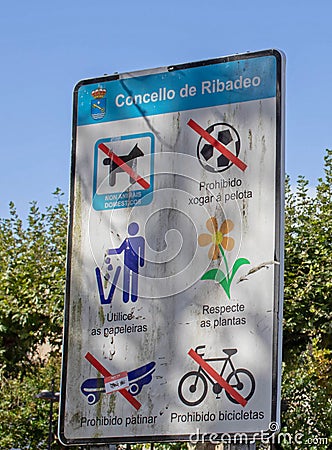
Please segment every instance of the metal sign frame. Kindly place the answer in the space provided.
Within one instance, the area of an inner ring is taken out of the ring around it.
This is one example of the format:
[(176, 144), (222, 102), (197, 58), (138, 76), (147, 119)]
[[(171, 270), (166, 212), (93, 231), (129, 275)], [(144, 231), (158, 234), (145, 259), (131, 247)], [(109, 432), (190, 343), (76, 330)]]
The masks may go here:
[[(174, 73), (185, 73), (191, 70), (203, 71), (217, 65), (243, 64), (244, 70), (250, 72), (250, 64), (252, 60), (258, 61), (262, 58), (270, 58), (275, 66), (275, 95), (269, 95), (274, 99), (275, 139), (272, 143), (275, 148), (275, 158), (274, 175), (275, 179), (274, 206), (274, 260), (266, 263), (265, 268), (274, 261), (273, 272), (273, 291), (271, 375), (270, 426), (262, 431), (266, 434), (276, 432), (280, 419), (281, 351), (281, 335), (283, 288), (283, 245), (284, 151), (284, 87), (285, 59), (283, 54), (275, 49), (230, 56), (185, 64), (181, 64), (152, 70), (106, 76), (80, 81), (74, 89), (73, 112), (73, 135), (71, 173), (70, 207), (67, 264), (62, 373), (60, 405), (59, 432), (60, 440), (66, 445), (118, 443), (188, 441), (197, 429), (193, 420), (192, 432), (167, 432), (159, 433), (148, 432), (135, 436), (132, 430), (126, 434), (127, 429), (123, 429), (121, 435), (110, 431), (109, 435), (99, 435), (98, 428), (101, 423), (95, 427), (91, 426), (90, 435), (68, 434), (67, 429), (74, 430), (73, 422), (75, 418), (71, 413), (69, 395), (73, 398), (72, 387), (78, 388), (75, 395), (80, 396), (81, 373), (74, 374), (75, 381), (69, 381), (71, 376), (69, 365), (74, 350), (80, 351), (91, 364), (90, 370), (96, 370), (104, 377), (111, 389), (118, 389), (115, 395), (122, 394), (134, 408), (141, 404), (132, 394), (128, 388), (131, 374), (120, 370), (118, 376), (113, 376), (106, 367), (108, 363), (106, 359), (95, 358), (88, 350), (82, 348), (90, 339), (84, 334), (87, 330), (73, 330), (76, 323), (82, 324), (81, 311), (83, 300), (72, 299), (73, 285), (77, 283), (72, 273), (77, 273), (77, 265), (83, 265), (84, 261), (74, 260), (78, 253), (75, 240), (82, 231), (75, 216), (82, 201), (78, 196), (84, 194), (77, 190), (78, 168), (85, 162), (77, 152), (79, 142), (83, 149), (83, 137), (77, 133), (80, 126), (89, 131), (95, 128), (93, 124), (107, 123), (108, 120), (121, 121), (127, 120), (123, 111), (125, 106), (132, 106), (134, 93), (125, 90), (113, 101), (118, 102), (117, 117), (109, 119), (112, 112), (104, 99), (103, 92), (96, 93), (96, 102), (91, 104), (90, 117), (88, 122), (84, 123), (81, 118), (83, 91), (92, 87), (100, 89), (129, 78), (143, 81), (151, 76)], [(155, 146), (155, 140), (159, 138), (158, 132), (152, 123), (149, 133), (145, 129), (135, 133), (131, 132), (110, 138), (97, 133), (92, 139), (96, 145), (88, 151), (94, 154), (90, 180), (93, 197), (83, 201), (91, 202), (92, 216), (96, 210), (105, 215), (113, 213), (120, 214), (124, 210), (131, 210), (130, 196), (118, 193), (112, 198), (103, 192), (99, 195), (97, 191), (97, 182), (101, 156), (109, 167), (122, 167), (137, 188), (132, 197), (139, 196), (143, 208), (153, 203), (156, 186), (156, 180), (153, 174), (155, 162), (151, 156), (146, 165), (138, 166), (145, 172), (141, 174), (132, 166), (129, 153), (121, 157), (119, 163), (107, 144), (111, 141), (120, 146), (138, 140), (140, 146), (144, 148), (145, 154), (153, 155), (159, 153)], [(200, 139), (221, 152), (223, 157), (241, 170), (245, 170), (246, 157), (237, 151), (237, 147), (228, 149), (227, 145), (219, 142), (209, 128), (204, 129), (194, 120), (190, 119), (187, 124), (193, 129), (198, 142), (197, 153), (201, 152)], [(128, 119), (154, 116), (153, 107), (161, 105), (157, 114), (161, 116), (170, 112), (165, 105), (173, 101), (171, 89), (161, 88), (154, 91), (142, 99), (142, 105), (137, 105), (135, 113)], [(224, 387), (227, 396), (236, 404), (247, 403), (246, 399), (237, 392), (220, 374), (214, 372), (212, 365), (203, 359), (198, 346), (189, 350), (188, 355), (203, 369), (207, 371), (215, 382)], [(238, 434), (245, 435), (249, 438), (260, 439), (258, 427), (250, 429), (232, 429), (229, 433), (224, 429), (220, 433), (203, 429), (197, 432), (197, 441), (210, 435), (217, 439), (236, 439)], [(98, 288), (102, 307), (107, 303), (107, 294), (103, 287), (101, 273), (96, 270), (96, 283), (94, 287), (98, 296)], [(195, 96), (194, 89), (190, 93), (191, 86), (181, 84), (186, 103)], [(219, 102), (214, 103), (209, 100), (206, 104), (199, 104), (192, 110), (196, 111), (220, 106)], [(209, 85), (204, 85), (207, 91), (218, 90), (217, 81)], [(226, 108), (230, 97), (238, 94), (233, 90), (222, 104)], [(91, 417), (100, 414), (90, 406)], [(210, 166), (204, 169), (216, 174), (214, 167)], [(247, 83), (250, 91), (248, 78), (241, 78), (241, 83)], [(116, 386), (121, 381), (125, 387), (119, 390)], [(245, 101), (254, 103), (256, 99), (247, 97)], [(175, 388), (181, 400), (181, 387)], [(118, 311), (119, 322), (125, 317)], [(173, 90), (180, 93), (180, 84)], [(229, 350), (227, 362), (233, 356)], [(230, 191), (229, 196), (234, 195), (234, 200), (237, 194)], [(233, 133), (229, 124), (228, 134)], [(72, 338), (77, 331), (77, 340)], [(229, 100), (234, 105), (237, 100)], [(225, 132), (224, 120), (221, 124)], [(128, 234), (134, 235), (137, 229)], [(83, 232), (89, 232), (88, 226)], [(132, 303), (138, 298), (132, 297)], [(122, 302), (131, 302), (129, 298)], [(171, 330), (165, 330), (166, 335)]]

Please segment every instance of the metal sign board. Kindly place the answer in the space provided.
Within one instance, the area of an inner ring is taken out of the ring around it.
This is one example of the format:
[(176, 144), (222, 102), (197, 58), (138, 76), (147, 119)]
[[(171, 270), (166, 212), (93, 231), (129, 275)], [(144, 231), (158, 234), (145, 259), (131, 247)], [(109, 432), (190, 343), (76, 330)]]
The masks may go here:
[(64, 347), (60, 415), (60, 438), (64, 444), (84, 444), (195, 440), (210, 436), (218, 439), (233, 438), (240, 432), (248, 436), (275, 431), (279, 419), (282, 276), (283, 109), (284, 57), (279, 51), (268, 50), (200, 62), (80, 81), (74, 90), (74, 103), (71, 200), (65, 318)]

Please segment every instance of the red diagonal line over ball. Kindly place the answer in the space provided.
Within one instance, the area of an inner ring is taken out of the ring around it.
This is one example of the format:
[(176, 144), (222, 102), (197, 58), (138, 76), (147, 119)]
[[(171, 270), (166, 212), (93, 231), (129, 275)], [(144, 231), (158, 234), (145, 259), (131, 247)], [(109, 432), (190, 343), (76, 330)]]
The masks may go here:
[[(112, 375), (92, 354), (88, 352), (85, 356), (85, 360), (86, 359), (102, 374), (104, 378)], [(118, 392), (128, 400), (136, 410), (139, 410), (142, 405), (132, 396), (132, 394), (125, 389), (120, 389)]]
[(102, 151), (113, 161), (123, 170), (130, 175), (130, 177), (136, 181), (138, 183), (145, 189), (146, 189), (150, 188), (150, 184), (143, 178), (132, 169), (126, 162), (122, 160), (122, 158), (117, 155), (104, 144), (102, 143), (98, 145), (98, 148)]
[(240, 170), (245, 171), (247, 167), (247, 165), (231, 152), (219, 141), (212, 136), (198, 124), (192, 119), (190, 119), (187, 124), (189, 126), (195, 131), (209, 143), (220, 152), (228, 159), (237, 166)]
[(247, 403), (247, 400), (242, 396), (223, 378), (203, 359), (192, 349), (187, 353), (222, 387), (228, 392), (228, 394), (244, 407)]

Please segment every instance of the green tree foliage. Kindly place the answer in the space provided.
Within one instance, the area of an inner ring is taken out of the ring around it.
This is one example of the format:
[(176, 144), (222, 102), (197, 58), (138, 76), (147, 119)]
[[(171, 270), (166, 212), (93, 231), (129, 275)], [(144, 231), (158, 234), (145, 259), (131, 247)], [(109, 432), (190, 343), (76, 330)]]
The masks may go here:
[[(19, 217), (13, 204), (10, 204), (10, 218), (0, 219), (0, 387), (1, 391), (0, 408), (0, 450), (8, 450), (12, 448), (27, 449), (47, 448), (49, 403), (34, 397), (43, 389), (50, 389), (52, 379), (59, 388), (60, 359), (59, 355), (61, 344), (65, 274), (65, 263), (67, 224), (67, 206), (61, 201), (62, 194), (58, 189), (55, 193), (56, 202), (42, 213), (35, 202), (31, 203), (30, 211), (24, 223)], [(47, 359), (40, 353), (43, 348), (47, 350)], [(55, 444), (54, 448), (63, 448)]]
[(284, 428), (281, 430), (292, 438), (288, 443), (285, 438), (282, 448), (289, 450), (317, 449), (326, 450), (332, 442), (331, 428), (332, 422), (331, 374), (331, 351), (326, 349), (322, 348), (321, 343), (318, 339), (314, 338), (311, 345), (295, 359), (292, 364), (285, 366), (283, 381), (283, 395), (288, 404), (288, 408), (283, 417)]
[(26, 372), (37, 355), (36, 351), (43, 343), (48, 343), (54, 351), (59, 350), (61, 342), (65, 272), (65, 259), (67, 216), (66, 206), (61, 200), (61, 193), (58, 189), (54, 194), (58, 199), (55, 205), (47, 208), (46, 212), (42, 213), (35, 202), (32, 202), (26, 224), (20, 219), (13, 204), (10, 204), (10, 218), (0, 220), (0, 370), (5, 375), (15, 375)]
[(292, 191), (288, 180), (286, 188), (285, 255), (285, 292), (283, 336), (284, 373), (283, 378), (283, 395), (288, 404), (288, 408), (283, 417), (285, 425), (284, 429), (295, 437), (295, 433), (303, 433), (303, 445), (284, 445), (283, 448), (296, 449), (324, 449), (328, 447), (325, 442), (320, 446), (318, 442), (319, 438), (328, 438), (332, 443), (332, 385), (331, 381), (332, 367), (332, 225), (332, 150), (327, 150), (325, 158), (325, 177), (319, 179), (315, 195), (309, 192), (308, 183), (303, 177), (299, 177), (296, 192)]
[[(61, 200), (61, 191), (55, 191), (57, 201), (44, 212), (40, 211), (36, 203), (32, 203), (27, 220), (23, 222), (11, 204), (9, 219), (0, 219), (0, 387), (1, 391), (0, 408), (0, 450), (15, 448), (45, 449), (47, 440), (49, 404), (34, 397), (41, 389), (50, 389), (52, 380), (58, 389), (60, 366), (59, 350), (62, 334), (62, 321), (65, 273), (65, 253), (67, 226), (67, 208)], [(332, 278), (332, 210), (331, 206), (332, 172), (332, 151), (328, 150), (325, 159), (325, 177), (319, 180), (315, 195), (309, 192), (308, 182), (301, 176), (298, 181), (296, 190), (291, 189), (289, 179), (286, 185), (284, 339), (283, 398), (288, 402), (288, 409), (283, 415), (283, 431), (293, 437), (300, 432), (301, 444), (281, 442), (281, 448), (286, 450), (309, 449), (326, 449), (330, 444), (318, 439), (331, 439), (332, 419), (331, 384), (332, 366), (331, 318)], [(44, 361), (39, 355), (40, 346), (46, 343), (52, 351)], [(157, 448), (170, 450), (170, 444), (160, 444)], [(56, 440), (51, 448), (58, 449), (63, 448)], [(184, 445), (172, 444), (176, 450)]]
[(302, 350), (310, 343), (312, 338), (319, 334), (327, 346), (331, 346), (331, 299), (332, 277), (332, 210), (331, 206), (332, 186), (332, 155), (329, 150), (325, 159), (326, 180), (320, 179), (315, 197), (311, 197), (308, 192), (308, 181), (300, 176), (296, 192), (292, 192), (288, 182), (286, 196), (285, 261), (285, 311), (284, 332), (285, 356), (293, 357), (293, 351), (298, 352)]
[[(30, 371), (21, 376), (6, 376), (2, 375), (0, 382), (1, 398), (0, 403), (0, 450), (20, 449), (43, 450), (47, 448), (50, 408), (50, 402), (36, 398), (36, 394), (46, 389), (51, 390), (53, 380), (56, 386), (59, 386), (59, 378), (60, 358), (55, 356), (48, 359), (45, 364), (35, 363), (30, 365)], [(57, 404), (53, 403), (54, 416), (53, 425), (53, 431), (56, 431)], [(56, 449), (64, 448), (55, 441), (52, 435), (53, 443), (52, 449)]]

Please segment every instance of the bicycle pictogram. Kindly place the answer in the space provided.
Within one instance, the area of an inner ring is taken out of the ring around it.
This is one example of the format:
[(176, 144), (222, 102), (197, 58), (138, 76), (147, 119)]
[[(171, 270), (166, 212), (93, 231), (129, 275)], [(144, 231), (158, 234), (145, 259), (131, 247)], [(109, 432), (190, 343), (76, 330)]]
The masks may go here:
[[(221, 378), (228, 373), (227, 378), (225, 378), (226, 383), (243, 397), (246, 402), (253, 396), (255, 389), (255, 381), (254, 377), (250, 371), (244, 368), (235, 368), (232, 358), (238, 351), (236, 348), (222, 350), (228, 357), (203, 358), (205, 352), (199, 353), (199, 351), (205, 349), (205, 345), (197, 346), (195, 352), (207, 363), (224, 362), (219, 373)], [(208, 380), (212, 385), (212, 390), (218, 400), (222, 392), (223, 388), (214, 378), (210, 376), (204, 368), (199, 365), (198, 370), (188, 371), (181, 379), (178, 386), (178, 393), (179, 397), (184, 404), (188, 406), (195, 406), (204, 401), (208, 391)], [(228, 389), (225, 389), (226, 397), (233, 403), (239, 403), (239, 401), (230, 393)]]

